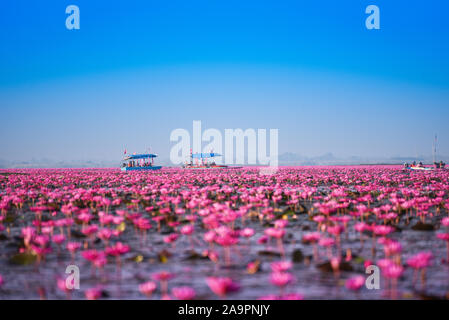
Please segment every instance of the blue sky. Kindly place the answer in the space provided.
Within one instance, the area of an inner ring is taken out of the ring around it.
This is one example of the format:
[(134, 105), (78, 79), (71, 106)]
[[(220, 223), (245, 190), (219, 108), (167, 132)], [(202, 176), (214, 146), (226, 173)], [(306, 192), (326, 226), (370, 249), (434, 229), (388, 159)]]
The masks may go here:
[[(0, 159), (15, 160), (47, 157), (60, 160), (119, 159), (125, 146), (129, 151), (143, 151), (151, 146), (153, 151), (167, 156), (173, 143), (169, 141), (170, 132), (178, 127), (192, 130), (192, 120), (201, 120), (204, 128), (279, 128), (279, 152), (289, 151), (310, 156), (331, 152), (338, 156), (388, 156), (430, 154), (433, 134), (439, 135), (439, 153), (449, 155), (449, 40), (449, 22), (446, 17), (449, 7), (447, 1), (320, 1), (198, 1), (86, 1), (82, 0), (33, 2), (19, 0), (0, 3), (0, 136)], [(79, 5), (81, 15), (81, 30), (65, 29), (65, 7), (71, 4)], [(370, 3), (380, 7), (381, 30), (365, 29), (365, 9)]]

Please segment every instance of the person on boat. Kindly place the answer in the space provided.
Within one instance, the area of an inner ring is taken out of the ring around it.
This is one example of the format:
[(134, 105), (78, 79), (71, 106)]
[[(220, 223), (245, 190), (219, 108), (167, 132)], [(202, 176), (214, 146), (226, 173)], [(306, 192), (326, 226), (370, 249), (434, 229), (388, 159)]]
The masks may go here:
[(406, 161), (403, 165), (404, 168), (408, 168), (409, 166), (409, 165)]
[(423, 167), (423, 163), (420, 161), (418, 165), (418, 167)]
[(412, 167), (416, 167), (416, 161), (414, 161), (413, 160)]
[(441, 160), (440, 159), (439, 167), (442, 169), (444, 169), (446, 164)]

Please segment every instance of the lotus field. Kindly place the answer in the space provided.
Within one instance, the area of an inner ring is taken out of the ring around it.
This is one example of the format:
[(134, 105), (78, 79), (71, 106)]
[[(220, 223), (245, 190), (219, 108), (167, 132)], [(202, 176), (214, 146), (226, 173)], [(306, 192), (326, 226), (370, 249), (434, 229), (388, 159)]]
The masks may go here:
[(252, 167), (223, 170), (188, 170), (168, 168), (153, 172), (123, 173), (115, 169), (10, 169), (0, 171), (0, 299), (436, 299), (447, 299), (449, 290), (449, 176), (447, 169), (428, 172), (407, 172), (396, 166), (336, 166), (332, 167), (282, 167), (273, 174), (260, 174), (260, 169)]

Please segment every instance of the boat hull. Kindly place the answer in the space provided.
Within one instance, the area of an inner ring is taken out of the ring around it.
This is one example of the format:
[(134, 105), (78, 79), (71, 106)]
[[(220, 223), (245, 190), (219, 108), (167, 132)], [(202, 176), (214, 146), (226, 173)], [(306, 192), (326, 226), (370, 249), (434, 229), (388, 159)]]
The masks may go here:
[(229, 169), (241, 169), (242, 167), (223, 166), (214, 166), (208, 167), (204, 166), (200, 166), (196, 167), (195, 166), (191, 167), (182, 167), (183, 169), (196, 170), (206, 170)]
[(122, 166), (121, 171), (125, 172), (136, 171), (151, 171), (158, 170), (162, 168), (162, 166), (150, 166), (146, 167), (123, 167)]
[(428, 167), (408, 167), (405, 169), (420, 171), (430, 171), (434, 170), (434, 168)]

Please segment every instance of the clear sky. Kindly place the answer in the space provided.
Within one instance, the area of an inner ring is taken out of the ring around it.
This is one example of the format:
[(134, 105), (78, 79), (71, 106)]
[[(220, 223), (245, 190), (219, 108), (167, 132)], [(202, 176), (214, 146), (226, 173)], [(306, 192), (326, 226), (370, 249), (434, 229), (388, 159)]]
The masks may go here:
[[(338, 156), (405, 156), (430, 153), (434, 134), (438, 133), (440, 154), (449, 156), (449, 1), (427, 1), (383, 0), (359, 1), (214, 0), (102, 1), (97, 0), (37, 1), (14, 0), (0, 2), (0, 159), (13, 160), (45, 157), (58, 160), (119, 159), (125, 146), (129, 152), (142, 152), (149, 148), (167, 158), (173, 143), (169, 141), (170, 132), (178, 127), (192, 131), (192, 120), (201, 120), (204, 128), (253, 128), (279, 128), (279, 151), (312, 156), (331, 152)], [(366, 30), (365, 7), (375, 3), (380, 9), (380, 30)], [(67, 30), (65, 7), (71, 3), (80, 7), (80, 30)]]

